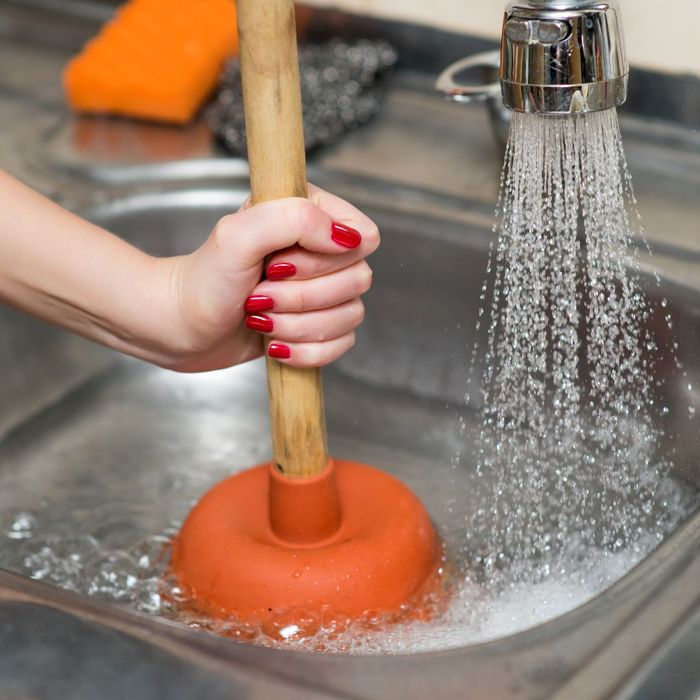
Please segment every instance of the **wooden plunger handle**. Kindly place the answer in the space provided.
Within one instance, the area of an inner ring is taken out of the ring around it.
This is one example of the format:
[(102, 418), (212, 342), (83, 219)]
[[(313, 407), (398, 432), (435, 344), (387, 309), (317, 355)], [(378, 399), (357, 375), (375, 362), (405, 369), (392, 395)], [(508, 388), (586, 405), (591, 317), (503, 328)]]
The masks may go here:
[[(303, 128), (293, 0), (237, 0), (237, 12), (245, 117), (253, 204), (288, 197), (307, 197), (307, 189)], [(267, 372), (275, 463), (283, 474), (293, 477), (307, 477), (320, 473), (327, 465), (326, 433), (321, 372), (317, 369), (297, 369), (267, 357)]]

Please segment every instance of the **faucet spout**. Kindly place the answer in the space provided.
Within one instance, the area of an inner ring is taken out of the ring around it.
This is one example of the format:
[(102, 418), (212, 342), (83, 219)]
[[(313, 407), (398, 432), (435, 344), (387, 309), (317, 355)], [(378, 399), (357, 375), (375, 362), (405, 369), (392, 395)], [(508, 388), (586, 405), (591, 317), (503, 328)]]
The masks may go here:
[(604, 110), (620, 105), (626, 100), (629, 70), (625, 49), (619, 8), (616, 0), (512, 0), (505, 9), (501, 48), (501, 87), (505, 106), (515, 111), (559, 115)]

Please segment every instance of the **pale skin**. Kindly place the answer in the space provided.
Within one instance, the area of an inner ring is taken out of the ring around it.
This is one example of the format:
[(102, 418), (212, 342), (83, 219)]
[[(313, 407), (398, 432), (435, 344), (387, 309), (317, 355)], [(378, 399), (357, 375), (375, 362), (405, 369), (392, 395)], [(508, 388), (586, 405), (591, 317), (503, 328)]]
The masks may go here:
[[(8, 304), (116, 350), (172, 370), (194, 372), (225, 368), (263, 355), (262, 334), (285, 349), (280, 361), (298, 367), (320, 367), (337, 359), (354, 345), (355, 330), (365, 316), (361, 297), (371, 286), (371, 271), (365, 259), (380, 245), (377, 226), (351, 204), (310, 185), (308, 199), (291, 198), (245, 207), (221, 219), (202, 246), (189, 255), (165, 258), (152, 257), (121, 239), (67, 211), (0, 171), (0, 299)], [(271, 331), (252, 331), (245, 323), (255, 311), (245, 312), (246, 301), (251, 295), (264, 303), (263, 321), (273, 326)], [(333, 221), (352, 229), (361, 236), (341, 245), (331, 237)], [(262, 279), (264, 270), (280, 263), (292, 264), (296, 272), (283, 279)]]

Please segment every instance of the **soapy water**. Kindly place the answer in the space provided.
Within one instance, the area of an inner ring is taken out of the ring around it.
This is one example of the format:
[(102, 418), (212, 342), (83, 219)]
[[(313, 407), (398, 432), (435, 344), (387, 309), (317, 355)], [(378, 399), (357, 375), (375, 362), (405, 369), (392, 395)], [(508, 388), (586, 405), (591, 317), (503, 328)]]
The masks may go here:
[(604, 591), (648, 554), (693, 508), (697, 499), (670, 476), (670, 459), (661, 452), (660, 407), (653, 384), (654, 358), (673, 349), (661, 348), (644, 328), (653, 310), (640, 289), (638, 266), (631, 244), (641, 233), (615, 111), (563, 119), (515, 114), (505, 162), (496, 237), (483, 292), (484, 308), (478, 323), (488, 325), (487, 347), (473, 349), (486, 357), (484, 376), (471, 380), (483, 409), (476, 426), (476, 453), (456, 456), (455, 468), (476, 468), (481, 507), (467, 516), (459, 543), (449, 532), (444, 592), (424, 599), (422, 619), (401, 619), (371, 614), (355, 622), (321, 612), (313, 616), (283, 610), (263, 627), (203, 617), (193, 609), (189, 594), (168, 573), (170, 542), (181, 524), (117, 550), (101, 525), (101, 508), (83, 519), (81, 535), (66, 535), (52, 518), (52, 506), (6, 513), (0, 519), (0, 566), (32, 578), (233, 639), (269, 646), (325, 653), (404, 653), (453, 648), (512, 634), (563, 614)]
[(151, 615), (163, 617), (234, 640), (266, 646), (320, 653), (381, 654), (414, 653), (453, 648), (506, 636), (558, 616), (589, 600), (621, 577), (659, 542), (655, 537), (642, 538), (632, 546), (617, 553), (573, 542), (566, 551), (548, 559), (552, 574), (537, 581), (515, 581), (498, 589), (458, 575), (440, 591), (421, 600), (422, 619), (399, 619), (372, 614), (360, 620), (349, 620), (336, 616), (282, 611), (263, 627), (228, 619), (210, 619), (192, 610), (188, 594), (168, 573), (171, 538), (177, 530), (175, 526), (162, 534), (149, 537), (124, 550), (111, 549), (91, 535), (64, 536), (52, 535), (51, 508), (49, 503), (44, 512), (15, 511), (4, 515), (0, 537), (3, 567), (47, 583)]

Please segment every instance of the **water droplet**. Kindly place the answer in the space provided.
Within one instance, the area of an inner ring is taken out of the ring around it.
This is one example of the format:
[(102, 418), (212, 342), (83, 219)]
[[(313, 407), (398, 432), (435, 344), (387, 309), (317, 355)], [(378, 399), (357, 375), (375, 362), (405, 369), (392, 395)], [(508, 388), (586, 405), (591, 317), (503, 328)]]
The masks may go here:
[(32, 513), (21, 511), (10, 515), (8, 524), (4, 527), (5, 533), (8, 538), (17, 540), (22, 539), (30, 539), (36, 526), (36, 518)]

